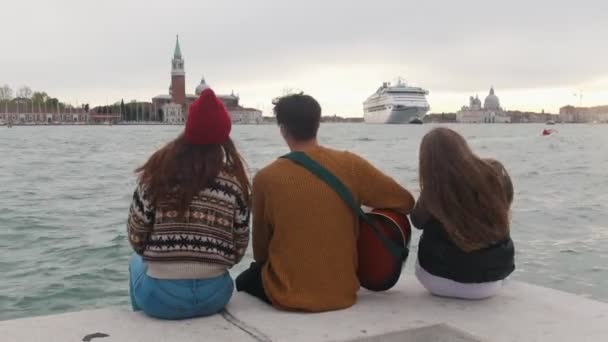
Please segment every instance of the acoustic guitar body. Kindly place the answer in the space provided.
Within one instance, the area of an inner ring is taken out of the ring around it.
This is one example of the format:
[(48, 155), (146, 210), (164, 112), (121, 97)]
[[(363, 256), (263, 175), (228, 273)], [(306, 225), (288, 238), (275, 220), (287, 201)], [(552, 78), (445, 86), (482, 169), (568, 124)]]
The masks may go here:
[[(386, 291), (395, 285), (399, 278), (404, 263), (395, 257), (385, 245), (377, 236), (366, 222), (361, 221), (358, 242), (358, 276), (361, 286), (372, 291)], [(407, 215), (402, 214), (389, 210), (375, 209), (371, 212), (366, 214), (369, 218), (373, 220), (378, 230), (402, 249), (408, 247), (411, 239), (411, 227)]]

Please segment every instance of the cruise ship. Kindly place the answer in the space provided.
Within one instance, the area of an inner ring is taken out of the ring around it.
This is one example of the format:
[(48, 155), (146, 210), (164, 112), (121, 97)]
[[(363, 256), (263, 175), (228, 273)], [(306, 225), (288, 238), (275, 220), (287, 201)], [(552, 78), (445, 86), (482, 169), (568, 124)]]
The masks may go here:
[(422, 88), (409, 86), (400, 78), (395, 86), (388, 82), (384, 82), (380, 88), (363, 103), (364, 113), (364, 119), (366, 123), (391, 124), (399, 124), (419, 122), (430, 108), (425, 96), (428, 95), (428, 91)]

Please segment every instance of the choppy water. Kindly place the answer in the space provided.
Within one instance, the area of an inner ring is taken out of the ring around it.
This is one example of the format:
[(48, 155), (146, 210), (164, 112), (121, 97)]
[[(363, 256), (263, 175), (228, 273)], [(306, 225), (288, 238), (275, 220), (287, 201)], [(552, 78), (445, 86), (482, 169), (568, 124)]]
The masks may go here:
[[(135, 181), (132, 171), (157, 148), (174, 137), (181, 128), (168, 126), (124, 126), (74, 127), (26, 127), (0, 128), (0, 320), (35, 315), (116, 305), (128, 305), (126, 264), (131, 251), (126, 239), (125, 228), (128, 207)], [(608, 154), (608, 125), (586, 125), (556, 126), (560, 134), (548, 137), (540, 137), (541, 125), (458, 125), (453, 127), (465, 135), (479, 155), (500, 159), (512, 174), (516, 192), (513, 215), (512, 234), (516, 243), (518, 268), (512, 278), (608, 301)], [(392, 126), (327, 124), (322, 127), (320, 141), (330, 146), (360, 153), (417, 194), (417, 152), (421, 137), (433, 126)], [(249, 164), (252, 173), (286, 151), (275, 126), (236, 126), (233, 135)], [(407, 262), (410, 277), (413, 258)]]

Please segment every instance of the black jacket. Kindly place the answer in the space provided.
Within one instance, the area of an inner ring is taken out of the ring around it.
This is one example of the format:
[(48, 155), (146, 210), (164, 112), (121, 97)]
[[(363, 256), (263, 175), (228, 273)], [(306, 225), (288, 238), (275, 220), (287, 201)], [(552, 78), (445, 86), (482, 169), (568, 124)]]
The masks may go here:
[(424, 230), (419, 242), (418, 255), (418, 263), (430, 274), (462, 283), (480, 283), (496, 281), (504, 279), (515, 270), (514, 257), (514, 246), (512, 241), (509, 237), (486, 248), (467, 253), (454, 244), (439, 221), (433, 217), (423, 208), (416, 206), (410, 217), (413, 225), (418, 228)]

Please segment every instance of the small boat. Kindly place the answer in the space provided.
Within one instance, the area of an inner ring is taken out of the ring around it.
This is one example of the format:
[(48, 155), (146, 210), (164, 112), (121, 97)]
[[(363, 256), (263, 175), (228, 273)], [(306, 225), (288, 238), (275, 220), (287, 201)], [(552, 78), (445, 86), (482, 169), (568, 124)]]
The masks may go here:
[(542, 133), (540, 133), (544, 136), (548, 136), (554, 133), (557, 133), (557, 131), (553, 129), (543, 129)]
[(423, 124), (423, 122), (419, 117), (415, 117), (409, 120), (409, 124)]

